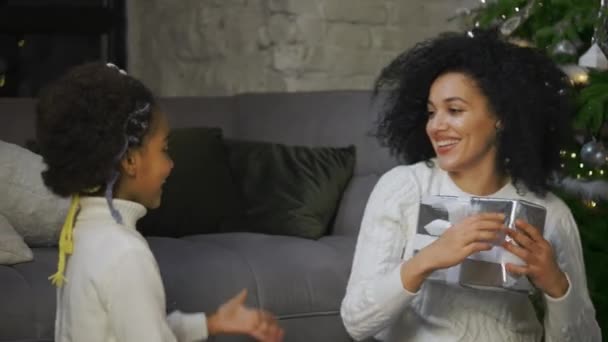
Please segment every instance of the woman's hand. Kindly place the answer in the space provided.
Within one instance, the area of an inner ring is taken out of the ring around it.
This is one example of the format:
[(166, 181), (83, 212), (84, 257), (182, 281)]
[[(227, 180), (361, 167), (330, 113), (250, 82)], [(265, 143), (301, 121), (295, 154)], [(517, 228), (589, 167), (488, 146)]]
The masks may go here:
[(403, 264), (401, 274), (404, 287), (411, 292), (417, 292), (423, 282), (433, 271), (450, 267), (460, 263), (469, 256), (477, 252), (489, 250), (493, 247), (492, 242), (497, 240), (505, 227), (504, 223), (505, 215), (500, 213), (481, 213), (467, 218), (446, 230), (438, 239), (418, 252), (414, 257)]
[(492, 242), (497, 240), (504, 227), (505, 214), (493, 213), (480, 213), (482, 214), (473, 215), (465, 219), (446, 230), (440, 237), (431, 244), (421, 250), (418, 255), (427, 258), (429, 266), (431, 272), (435, 270), (447, 268), (461, 263), (464, 259), (473, 254), (482, 251), (489, 250), (493, 247)]
[(208, 318), (208, 330), (210, 335), (225, 334), (245, 334), (263, 342), (275, 342), (282, 341), (283, 335), (283, 331), (279, 326), (275, 318), (269, 313), (265, 311), (246, 307), (244, 304), (247, 294), (247, 290), (243, 289), (240, 293), (235, 296), (219, 307), (218, 311)]
[(508, 242), (503, 242), (503, 248), (517, 256), (523, 260), (525, 265), (517, 265), (509, 263), (505, 266), (508, 272), (519, 275), (526, 275), (535, 286), (548, 295), (554, 298), (562, 297), (567, 291), (569, 287), (568, 281), (565, 275), (558, 266), (553, 249), (549, 242), (543, 237), (538, 229), (523, 220), (516, 220), (516, 226), (517, 230), (511, 229), (507, 229), (507, 233), (518, 245)]

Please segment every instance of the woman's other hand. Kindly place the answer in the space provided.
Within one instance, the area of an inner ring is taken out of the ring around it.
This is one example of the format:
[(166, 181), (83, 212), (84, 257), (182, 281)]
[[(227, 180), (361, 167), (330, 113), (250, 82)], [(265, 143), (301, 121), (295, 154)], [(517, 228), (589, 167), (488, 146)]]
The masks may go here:
[(551, 245), (541, 234), (537, 228), (522, 220), (516, 220), (516, 229), (507, 229), (507, 233), (518, 245), (505, 241), (502, 246), (508, 251), (519, 257), (524, 261), (525, 265), (506, 264), (507, 271), (513, 274), (527, 276), (535, 286), (548, 295), (554, 298), (560, 298), (566, 293), (569, 287), (568, 280), (557, 264), (554, 251)]

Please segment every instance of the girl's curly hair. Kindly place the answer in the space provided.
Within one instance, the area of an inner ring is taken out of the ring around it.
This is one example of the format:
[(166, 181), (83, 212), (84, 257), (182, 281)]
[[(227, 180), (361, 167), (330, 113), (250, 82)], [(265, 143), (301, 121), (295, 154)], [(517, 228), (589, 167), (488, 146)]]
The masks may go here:
[(392, 152), (407, 163), (429, 161), (435, 154), (425, 129), (428, 118), (427, 111), (427, 102), (431, 85), (438, 76), (448, 72), (461, 72), (474, 80), (481, 91), (487, 98), (491, 110), (501, 122), (503, 129), (497, 137), (497, 168), (509, 175), (516, 186), (522, 184), (529, 190), (541, 196), (549, 189), (549, 182), (553, 174), (560, 167), (560, 151), (572, 136), (571, 124), (574, 113), (572, 90), (569, 80), (551, 59), (535, 49), (516, 46), (501, 39), (495, 31), (474, 30), (466, 33), (445, 33), (433, 39), (421, 42), (400, 55), (384, 68), (375, 83), (375, 95), (386, 95), (384, 105), (379, 118), (376, 135), (384, 146), (388, 146)]
[(89, 63), (72, 68), (65, 76), (51, 84), (41, 92), (36, 108), (36, 134), (41, 154), (48, 168), (42, 173), (44, 182), (53, 192), (61, 196), (68, 196), (93, 187), (104, 186), (111, 175), (117, 170), (118, 164), (116, 159), (126, 144), (125, 127), (128, 116), (144, 104), (149, 104), (150, 111), (154, 106), (155, 100), (150, 90), (135, 78), (121, 73), (116, 69), (101, 63)]

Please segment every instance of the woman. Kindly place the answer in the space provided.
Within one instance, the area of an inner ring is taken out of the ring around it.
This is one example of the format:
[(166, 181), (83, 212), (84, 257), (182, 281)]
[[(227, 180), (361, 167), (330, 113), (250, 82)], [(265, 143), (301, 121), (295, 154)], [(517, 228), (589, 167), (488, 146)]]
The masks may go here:
[[(384, 69), (376, 83), (376, 92), (386, 92), (387, 100), (379, 123), (378, 134), (382, 141), (409, 165), (399, 166), (383, 175), (370, 196), (363, 218), (346, 295), (340, 311), (347, 331), (357, 340), (372, 336), (391, 341), (540, 341), (544, 336), (547, 341), (601, 341), (601, 335), (587, 288), (581, 246), (576, 224), (567, 206), (549, 191), (549, 179), (559, 167), (561, 145), (570, 137), (569, 127), (573, 111), (568, 81), (551, 60), (533, 49), (518, 47), (502, 40), (493, 32), (476, 31), (460, 34), (446, 34), (419, 44), (399, 56)], [(425, 195), (482, 196), (527, 200), (543, 206), (548, 210), (543, 236), (527, 222), (517, 221), (517, 230), (505, 229), (502, 214), (489, 213), (471, 216), (447, 230), (441, 237), (407, 260), (401, 258), (416, 224), (420, 198)], [(492, 248), (491, 242), (506, 232), (518, 245), (506, 242), (501, 246), (523, 260), (523, 265), (507, 264), (507, 272), (527, 277), (542, 293), (545, 305), (544, 321), (541, 326), (528, 296), (513, 292), (484, 291), (425, 281), (432, 272), (459, 264), (471, 254)]]

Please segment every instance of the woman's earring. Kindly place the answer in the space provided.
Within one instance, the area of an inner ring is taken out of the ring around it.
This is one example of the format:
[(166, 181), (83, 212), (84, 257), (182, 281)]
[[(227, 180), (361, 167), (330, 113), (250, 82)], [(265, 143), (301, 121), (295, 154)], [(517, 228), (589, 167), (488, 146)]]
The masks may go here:
[(500, 132), (500, 131), (504, 130), (503, 129), (502, 121), (501, 120), (497, 120), (495, 126), (496, 130)]

